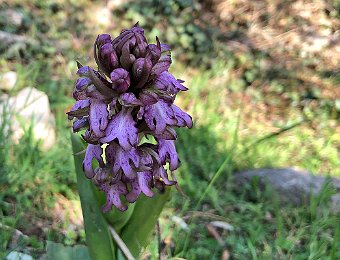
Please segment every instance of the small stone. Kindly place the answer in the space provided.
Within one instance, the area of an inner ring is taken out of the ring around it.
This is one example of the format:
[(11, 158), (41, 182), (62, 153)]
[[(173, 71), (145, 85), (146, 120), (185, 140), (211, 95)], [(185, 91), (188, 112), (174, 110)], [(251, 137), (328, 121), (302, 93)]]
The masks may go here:
[(27, 254), (21, 253), (22, 252), (13, 251), (11, 252), (7, 255), (5, 259), (8, 260), (33, 260), (33, 257)]
[(14, 9), (6, 9), (8, 10), (1, 11), (0, 14), (1, 15), (6, 18), (4, 22), (5, 22), (5, 24), (19, 27), (20, 26), (22, 25), (24, 18), (24, 14)]
[(41, 140), (41, 147), (43, 150), (47, 150), (55, 144), (56, 137), (55, 128), (55, 121), (54, 116), (50, 110), (49, 101), (47, 96), (45, 93), (34, 88), (27, 87), (22, 90), (15, 96), (8, 99), (8, 101), (0, 104), (0, 122), (1, 124), (4, 120), (2, 111), (7, 111), (5, 121), (9, 122), (9, 126), (12, 132), (11, 137), (13, 142), (18, 144), (27, 129), (32, 125), (33, 138), (36, 140)]
[(17, 73), (13, 71), (10, 71), (5, 73), (1, 75), (0, 76), (0, 88), (1, 90), (10, 91), (15, 85), (17, 81)]

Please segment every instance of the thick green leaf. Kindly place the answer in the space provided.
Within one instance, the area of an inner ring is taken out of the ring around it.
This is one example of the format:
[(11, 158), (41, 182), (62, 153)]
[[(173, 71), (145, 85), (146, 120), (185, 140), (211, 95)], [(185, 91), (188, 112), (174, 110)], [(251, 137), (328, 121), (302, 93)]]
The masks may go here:
[(91, 258), (87, 247), (82, 245), (76, 245), (72, 247), (68, 246), (65, 246), (59, 243), (55, 243), (50, 241), (47, 241), (46, 249), (47, 253), (46, 256), (46, 260), (53, 260), (57, 259), (70, 260), (91, 260)]
[[(85, 177), (82, 166), (84, 155), (75, 155), (74, 157), (76, 173), (77, 173), (77, 182), (81, 203), (83, 213), (87, 244), (92, 260), (105, 260), (116, 259), (115, 252), (116, 251), (107, 225), (92, 189), (91, 185), (94, 185)], [(85, 147), (79, 136), (72, 134), (71, 139), (72, 139), (73, 153), (76, 154), (83, 150)]]
[(165, 204), (169, 197), (171, 188), (167, 188), (164, 194), (156, 194), (153, 198), (149, 198), (143, 195), (137, 201), (132, 215), (128, 222), (124, 227), (121, 233), (122, 238), (128, 247), (131, 252), (137, 259), (141, 251), (141, 250), (147, 246), (150, 240), (150, 238), (160, 214)]

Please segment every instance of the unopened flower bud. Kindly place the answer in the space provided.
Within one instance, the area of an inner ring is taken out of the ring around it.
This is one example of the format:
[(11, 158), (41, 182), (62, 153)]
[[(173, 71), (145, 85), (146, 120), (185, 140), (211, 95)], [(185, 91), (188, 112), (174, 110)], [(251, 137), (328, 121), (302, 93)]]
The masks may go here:
[(128, 71), (122, 68), (118, 68), (118, 69), (113, 70), (110, 75), (110, 76), (112, 83), (112, 88), (119, 93), (123, 93), (129, 88), (130, 84), (130, 77)]
[(132, 73), (134, 81), (137, 83), (135, 87), (137, 89), (143, 87), (144, 84), (148, 81), (149, 77), (152, 67), (152, 63), (150, 59), (146, 58), (139, 58), (134, 62), (132, 70)]

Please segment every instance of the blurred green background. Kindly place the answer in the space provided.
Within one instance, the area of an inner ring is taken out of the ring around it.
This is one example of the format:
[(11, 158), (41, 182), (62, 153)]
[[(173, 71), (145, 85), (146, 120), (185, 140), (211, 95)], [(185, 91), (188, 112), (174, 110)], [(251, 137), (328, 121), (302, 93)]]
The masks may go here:
[[(234, 173), (247, 169), (263, 167), (297, 167), (318, 175), (340, 177), (340, 123), (340, 75), (339, 71), (340, 51), (340, 1), (290, 1), (177, 0), (105, 1), (61, 0), (31, 1), (10, 0), (0, 2), (0, 76), (10, 71), (16, 72), (14, 88), (0, 91), (0, 105), (26, 87), (34, 87), (47, 94), (55, 120), (56, 143), (47, 150), (41, 148), (43, 142), (33, 138), (32, 126), (28, 127), (18, 143), (12, 143), (6, 117), (2, 115), (0, 131), (0, 257), (7, 255), (13, 248), (13, 228), (24, 233), (14, 245), (14, 249), (38, 257), (43, 254), (47, 240), (69, 245), (86, 244), (69, 137), (70, 125), (64, 113), (73, 105), (71, 94), (76, 77), (76, 60), (94, 67), (93, 44), (98, 33), (109, 33), (116, 37), (123, 28), (129, 28), (139, 20), (150, 42), (154, 42), (155, 36), (171, 46), (173, 62), (171, 72), (178, 78), (185, 80), (189, 91), (180, 94), (176, 102), (193, 116), (194, 129), (180, 129), (177, 145), (182, 163), (177, 175), (184, 196), (175, 191), (160, 220), (162, 254), (168, 258), (209, 259), (339, 259), (340, 224), (338, 215), (330, 212), (328, 202), (333, 191), (325, 189), (321, 195), (312, 199), (310, 205), (280, 207), (271, 191), (262, 192), (256, 183), (244, 188), (244, 192), (234, 192), (232, 180)], [(157, 259), (159, 243), (156, 236), (144, 254), (145, 258)], [(217, 220), (227, 223), (229, 228), (217, 231), (208, 224)]]

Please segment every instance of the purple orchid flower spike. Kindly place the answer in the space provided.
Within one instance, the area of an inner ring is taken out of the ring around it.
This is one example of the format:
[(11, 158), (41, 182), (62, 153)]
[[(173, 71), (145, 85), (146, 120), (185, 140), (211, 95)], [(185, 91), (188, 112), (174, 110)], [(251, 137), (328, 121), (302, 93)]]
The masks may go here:
[[(80, 132), (88, 145), (83, 163), (83, 168), (86, 176), (105, 194), (107, 199), (103, 209), (104, 213), (108, 211), (114, 206), (123, 212), (129, 206), (124, 204), (123, 197), (129, 203), (134, 203), (142, 193), (148, 197), (152, 197), (156, 189), (163, 191), (165, 187), (176, 184), (176, 180), (168, 180), (167, 166), (172, 173), (179, 167), (179, 159), (175, 146), (177, 127), (192, 127), (192, 119), (189, 115), (174, 104), (176, 97), (179, 92), (187, 90), (182, 81), (177, 79), (168, 71), (171, 64), (171, 55), (170, 48), (167, 44), (161, 43), (156, 36), (156, 43), (148, 43), (143, 29), (137, 24), (130, 29), (123, 31), (116, 39), (107, 34), (102, 34), (98, 36), (94, 44), (94, 57), (98, 68), (80, 65), (79, 61), (77, 73), (79, 77), (75, 84), (73, 95), (76, 102), (68, 113), (69, 120), (73, 120), (73, 132)], [(146, 141), (140, 142), (144, 137), (153, 136), (157, 144)], [(94, 169), (94, 162), (99, 166)]]

